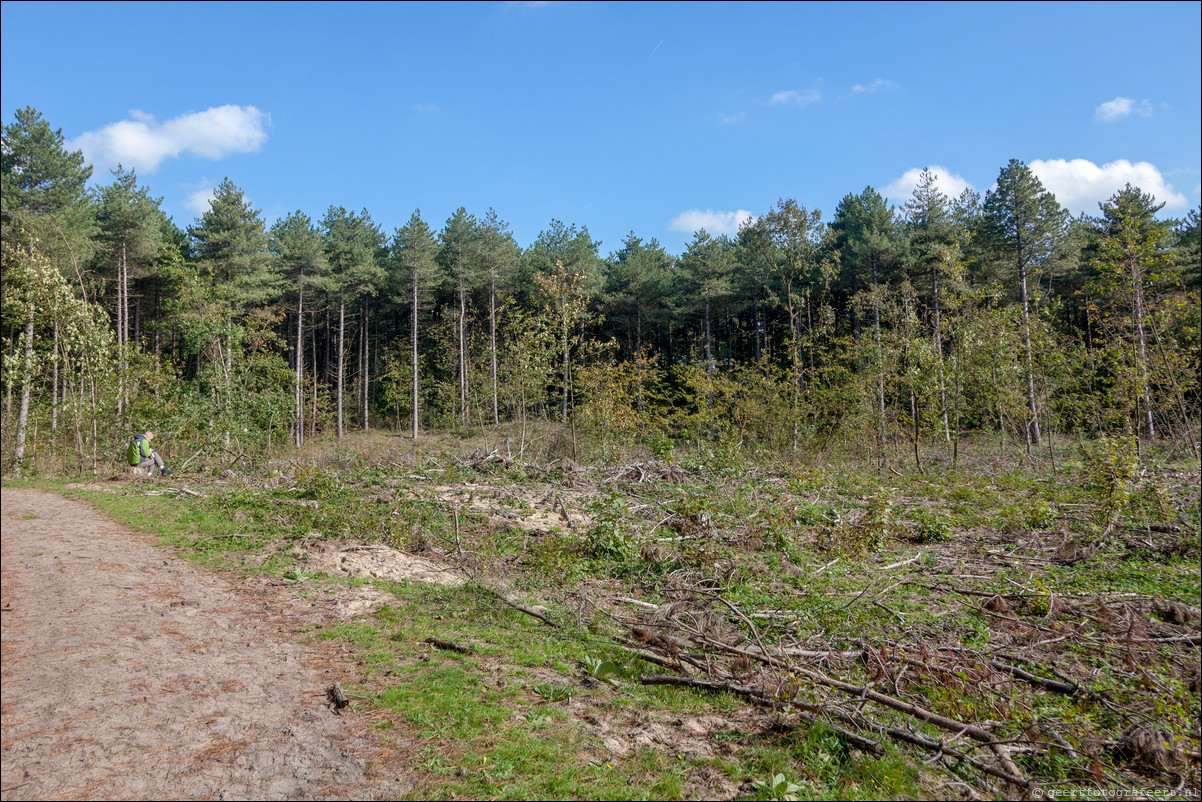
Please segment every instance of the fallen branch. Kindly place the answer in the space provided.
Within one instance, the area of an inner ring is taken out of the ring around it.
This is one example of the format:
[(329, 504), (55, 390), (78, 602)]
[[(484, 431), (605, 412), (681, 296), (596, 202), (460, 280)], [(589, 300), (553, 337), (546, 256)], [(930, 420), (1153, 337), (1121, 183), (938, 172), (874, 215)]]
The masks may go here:
[(462, 654), (469, 655), (474, 653), (471, 648), (449, 641), (434, 637), (427, 637), (424, 642), (432, 645), (439, 649), (457, 652)]
[(492, 595), (502, 602), (515, 609), (532, 617), (553, 628), (558, 628), (558, 625), (552, 620), (542, 613), (528, 606), (522, 604), (517, 601), (509, 594), (499, 588), (483, 583), (479, 583), (476, 587), (486, 590)]
[(642, 649), (638, 643), (621, 637), (615, 639), (627, 649), (639, 658), (668, 669), (679, 672), (683, 674), (687, 674), (687, 672), (678, 660), (662, 657), (644, 649)]
[(615, 597), (614, 601), (628, 604), (652, 610), (659, 610), (659, 605), (627, 597)]
[(1093, 691), (1083, 690), (1077, 684), (1045, 679), (1032, 674), (1020, 668), (995, 661), (990, 661), (989, 666), (1009, 674), (1030, 684), (1042, 687), (1053, 692), (1071, 696), (1081, 693), (1085, 696), (1090, 697), (1096, 696)]
[(922, 551), (912, 557), (878, 568), (878, 570), (885, 571), (891, 570), (914, 562), (918, 560), (923, 556), (924, 556)]
[(756, 704), (780, 709), (793, 708), (793, 712), (809, 723), (819, 723), (831, 730), (856, 747), (879, 757), (884, 754), (884, 748), (877, 742), (851, 732), (798, 709), (798, 705), (774, 699), (762, 690), (732, 684), (694, 678), (658, 675), (643, 675), (638, 678), (640, 683), (646, 685), (667, 685), (689, 687), (718, 692), (728, 692), (744, 698)]

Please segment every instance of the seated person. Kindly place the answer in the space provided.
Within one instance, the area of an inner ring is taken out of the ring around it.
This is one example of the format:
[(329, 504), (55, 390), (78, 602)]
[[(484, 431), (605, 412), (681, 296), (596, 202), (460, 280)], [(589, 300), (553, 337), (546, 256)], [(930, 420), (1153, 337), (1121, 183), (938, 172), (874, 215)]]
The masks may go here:
[(127, 452), (127, 458), (130, 466), (146, 468), (157, 467), (163, 477), (172, 472), (167, 468), (159, 455), (151, 449), (150, 442), (154, 437), (153, 432), (146, 432), (142, 434), (136, 434), (131, 438)]

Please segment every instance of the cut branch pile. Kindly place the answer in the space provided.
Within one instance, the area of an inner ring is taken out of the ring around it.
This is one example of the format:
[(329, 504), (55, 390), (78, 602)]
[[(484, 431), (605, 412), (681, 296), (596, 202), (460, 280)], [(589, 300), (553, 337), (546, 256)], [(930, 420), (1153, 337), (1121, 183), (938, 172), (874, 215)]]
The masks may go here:
[(676, 466), (657, 460), (652, 460), (640, 463), (634, 463), (618, 467), (605, 472), (605, 480), (609, 482), (622, 482), (643, 483), (649, 480), (664, 482), (677, 483), (688, 480), (691, 476), (689, 472)]
[[(1182, 780), (1197, 773), (1197, 732), (1191, 749), (1167, 736), (1140, 702), (1156, 679), (1134, 662), (1139, 648), (1158, 648), (1169, 642), (1189, 650), (1197, 635), (1165, 632), (1142, 614), (1155, 608), (1165, 620), (1190, 620), (1193, 613), (1143, 599), (1094, 603), (1092, 616), (1083, 600), (1044, 601), (1098, 625), (1094, 634), (1060, 632), (1128, 664), (1132, 687), (1100, 689), (1042, 667), (1041, 662), (1017, 654), (969, 649), (961, 645), (930, 645), (918, 637), (910, 645), (887, 640), (849, 644), (855, 648), (836, 648), (816, 637), (801, 643), (775, 615), (743, 611), (719, 592), (694, 587), (662, 605), (616, 597), (613, 617), (626, 630), (614, 640), (639, 658), (669, 671), (641, 675), (643, 685), (674, 685), (730, 694), (809, 723), (820, 722), (857, 750), (876, 755), (883, 753), (880, 737), (927, 751), (953, 769), (971, 765), (984, 792), (1028, 795), (1048, 780), (1038, 777), (1039, 756), (1054, 753), (1058, 761), (1071, 763), (1081, 780), (1127, 788), (1124, 770), (1179, 772)], [(1089, 717), (1069, 721), (1031, 715), (1031, 694), (1052, 694), (1105, 712), (1105, 720), (1124, 722), (1110, 736), (1093, 730)], [(988, 600), (981, 612), (1013, 619), (991, 611)], [(989, 787), (995, 779), (1005, 783), (1003, 790)]]

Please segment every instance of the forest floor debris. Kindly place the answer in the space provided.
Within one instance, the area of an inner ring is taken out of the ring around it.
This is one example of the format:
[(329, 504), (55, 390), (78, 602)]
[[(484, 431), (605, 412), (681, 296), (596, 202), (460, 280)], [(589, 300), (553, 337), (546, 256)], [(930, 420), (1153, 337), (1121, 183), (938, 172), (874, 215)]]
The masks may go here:
[[(314, 463), (262, 481), (180, 483), (122, 486), (183, 508), (220, 510), (235, 534), (195, 533), (178, 541), (294, 582), (313, 612), (311, 636), (350, 645), (360, 667), (348, 710), (371, 716), (389, 745), (422, 733), (420, 792), (431, 796), (750, 797), (779, 772), (814, 796), (1017, 798), (1041, 789), (1115, 788), (1128, 793), (1189, 794), (1199, 787), (1199, 556), (1197, 470), (1150, 471), (1117, 514), (1090, 484), (1089, 465), (1059, 463), (1060, 474), (991, 469), (941, 477), (793, 465), (687, 464), (630, 459), (617, 465), (530, 464), (478, 445), (468, 458), (394, 455), (350, 473)], [(357, 618), (319, 597), (367, 590), (373, 595)]]

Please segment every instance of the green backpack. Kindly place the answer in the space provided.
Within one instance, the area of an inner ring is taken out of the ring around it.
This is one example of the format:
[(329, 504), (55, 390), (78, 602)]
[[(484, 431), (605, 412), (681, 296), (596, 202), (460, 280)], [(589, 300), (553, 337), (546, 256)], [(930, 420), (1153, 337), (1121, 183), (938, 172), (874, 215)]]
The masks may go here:
[(150, 449), (148, 443), (143, 434), (136, 434), (131, 439), (127, 451), (127, 459), (130, 466), (137, 466), (145, 459), (150, 458)]

